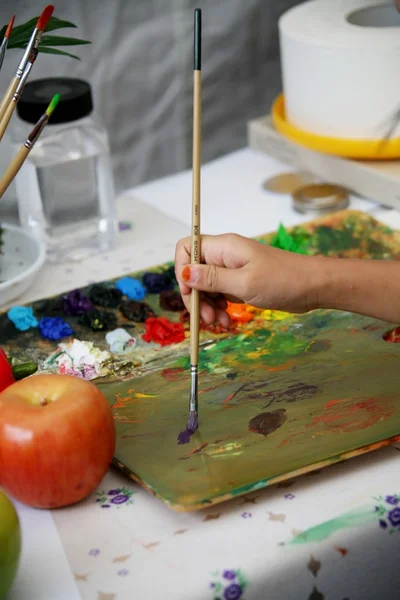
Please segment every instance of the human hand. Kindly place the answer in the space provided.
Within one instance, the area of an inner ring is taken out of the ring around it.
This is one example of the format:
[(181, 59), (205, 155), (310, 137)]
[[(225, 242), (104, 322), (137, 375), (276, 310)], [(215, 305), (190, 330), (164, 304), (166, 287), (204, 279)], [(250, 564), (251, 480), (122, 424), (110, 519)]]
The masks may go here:
[(321, 276), (321, 257), (304, 256), (277, 249), (235, 234), (226, 234), (214, 236), (201, 236), (201, 265), (190, 265), (191, 237), (178, 241), (175, 256), (175, 271), (184, 304), (189, 311), (191, 289), (201, 290), (200, 314), (203, 321), (208, 325), (217, 322), (227, 328), (230, 323), (230, 317), (226, 311), (227, 301), (244, 302), (257, 307), (296, 313), (303, 313), (318, 307), (316, 302)]

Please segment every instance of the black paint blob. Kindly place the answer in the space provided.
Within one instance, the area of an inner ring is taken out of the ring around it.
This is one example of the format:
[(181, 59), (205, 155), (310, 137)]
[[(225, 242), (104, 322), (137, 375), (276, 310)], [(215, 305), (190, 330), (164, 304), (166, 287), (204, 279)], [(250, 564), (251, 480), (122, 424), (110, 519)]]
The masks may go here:
[(93, 285), (90, 291), (90, 300), (95, 304), (102, 307), (107, 308), (116, 308), (119, 304), (122, 298), (122, 292), (116, 288), (107, 287), (103, 285)]
[(90, 310), (83, 314), (79, 319), (79, 323), (89, 326), (92, 330), (97, 331), (105, 331), (110, 330), (115, 328), (117, 324), (117, 320), (114, 314), (109, 312), (93, 309), (95, 310)]
[(283, 425), (287, 418), (285, 409), (278, 409), (274, 411), (261, 413), (250, 420), (248, 427), (251, 432), (258, 433), (266, 437), (268, 435), (272, 433), (278, 429)]
[(165, 290), (160, 292), (159, 299), (161, 308), (167, 311), (177, 312), (182, 311), (185, 307), (180, 293), (174, 290)]
[(128, 319), (132, 321), (139, 322), (145, 322), (148, 318), (156, 316), (154, 312), (148, 304), (141, 302), (131, 300), (121, 303), (120, 308), (123, 315)]

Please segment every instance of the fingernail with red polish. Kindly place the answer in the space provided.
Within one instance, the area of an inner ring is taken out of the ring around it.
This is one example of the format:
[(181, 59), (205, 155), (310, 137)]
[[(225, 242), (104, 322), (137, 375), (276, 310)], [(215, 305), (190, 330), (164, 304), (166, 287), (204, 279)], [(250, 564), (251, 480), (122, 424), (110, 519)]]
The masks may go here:
[(189, 266), (185, 266), (182, 270), (181, 272), (181, 276), (183, 280), (183, 281), (187, 282), (190, 280), (191, 272), (190, 268)]

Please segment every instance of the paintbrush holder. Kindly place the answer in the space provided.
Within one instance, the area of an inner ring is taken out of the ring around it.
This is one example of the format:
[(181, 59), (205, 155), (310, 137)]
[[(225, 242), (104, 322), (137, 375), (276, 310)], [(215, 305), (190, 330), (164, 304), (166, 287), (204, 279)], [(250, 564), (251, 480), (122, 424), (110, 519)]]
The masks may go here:
[(107, 133), (99, 118), (93, 112), (92, 94), (88, 83), (80, 80), (65, 78), (35, 80), (27, 85), (17, 107), (18, 115), (13, 131), (15, 147), (19, 147), (56, 92), (61, 94), (61, 99), (47, 126), (31, 151), (16, 178), (16, 187), (21, 225), (33, 232), (36, 237), (45, 242), (49, 262), (63, 262), (82, 259), (94, 254), (111, 249), (115, 243), (117, 230), (116, 204)]

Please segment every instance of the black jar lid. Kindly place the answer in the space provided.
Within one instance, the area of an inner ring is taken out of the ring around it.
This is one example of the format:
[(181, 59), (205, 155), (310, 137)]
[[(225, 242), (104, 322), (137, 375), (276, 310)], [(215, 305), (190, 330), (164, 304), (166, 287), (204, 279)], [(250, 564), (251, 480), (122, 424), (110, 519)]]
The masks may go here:
[(36, 123), (47, 108), (52, 98), (56, 93), (60, 93), (60, 100), (54, 112), (50, 118), (50, 124), (56, 124), (69, 123), (83, 118), (89, 115), (93, 110), (93, 104), (90, 84), (85, 81), (77, 79), (64, 77), (58, 78), (48, 78), (38, 79), (26, 84), (16, 108), (19, 118), (32, 124)]

